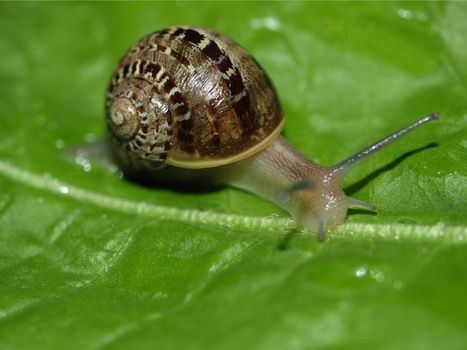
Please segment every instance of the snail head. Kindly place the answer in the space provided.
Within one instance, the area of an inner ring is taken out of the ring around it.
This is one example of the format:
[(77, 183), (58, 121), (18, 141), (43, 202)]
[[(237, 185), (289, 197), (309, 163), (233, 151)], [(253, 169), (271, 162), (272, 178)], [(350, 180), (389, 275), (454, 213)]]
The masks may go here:
[(316, 232), (319, 240), (323, 240), (325, 232), (344, 221), (349, 208), (360, 208), (369, 210), (375, 212), (376, 208), (372, 205), (346, 196), (340, 185), (341, 180), (339, 176), (334, 176), (331, 170), (322, 174), (318, 182), (316, 179), (299, 181), (294, 184), (286, 191), (287, 195), (285, 198), (287, 198), (295, 211), (294, 215), (299, 223), (305, 227)]

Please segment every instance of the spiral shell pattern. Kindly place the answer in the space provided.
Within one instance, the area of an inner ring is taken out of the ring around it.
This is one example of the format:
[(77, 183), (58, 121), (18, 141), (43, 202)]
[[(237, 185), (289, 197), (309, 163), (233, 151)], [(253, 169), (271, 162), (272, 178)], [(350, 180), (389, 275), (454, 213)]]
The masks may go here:
[(108, 90), (106, 108), (107, 121), (117, 156), (126, 166), (134, 168), (158, 168), (167, 164), (189, 168), (202, 168), (227, 164), (246, 157), (264, 148), (275, 139), (282, 129), (283, 121), (282, 110), (273, 86), (266, 74), (251, 56), (232, 40), (211, 30), (185, 26), (180, 26), (162, 30), (146, 36), (130, 49), (121, 60), (113, 76)]

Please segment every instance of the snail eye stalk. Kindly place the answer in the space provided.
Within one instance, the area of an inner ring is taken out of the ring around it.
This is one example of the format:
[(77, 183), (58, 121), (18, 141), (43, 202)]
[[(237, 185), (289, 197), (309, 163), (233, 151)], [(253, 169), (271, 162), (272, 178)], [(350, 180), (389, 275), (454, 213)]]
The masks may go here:
[(341, 179), (357, 165), (362, 161), (366, 159), (371, 155), (381, 150), (393, 142), (399, 139), (403, 136), (419, 127), (424, 124), (431, 121), (437, 120), (440, 118), (438, 113), (432, 113), (432, 114), (425, 116), (414, 122), (391, 134), (342, 161), (336, 165), (331, 168), (333, 175)]

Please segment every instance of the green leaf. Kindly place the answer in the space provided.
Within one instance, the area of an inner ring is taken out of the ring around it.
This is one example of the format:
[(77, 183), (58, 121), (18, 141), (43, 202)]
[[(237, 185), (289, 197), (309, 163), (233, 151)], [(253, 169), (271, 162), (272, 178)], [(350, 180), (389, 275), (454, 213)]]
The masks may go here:
[[(0, 228), (0, 348), (5, 349), (99, 349), (103, 348), (220, 349), (353, 349), (463, 349), (467, 343), (467, 249), (467, 139), (467, 66), (467, 6), (459, 2), (261, 3), (153, 3), (0, 3)], [(439, 111), (442, 119), (416, 131), (359, 166), (344, 182), (348, 194), (378, 206), (378, 215), (354, 212), (320, 244), (310, 232), (291, 233), (293, 222), (284, 211), (250, 194), (228, 188), (206, 193), (191, 193), (160, 188), (149, 188), (127, 181), (95, 164), (74, 163), (66, 157), (67, 149), (104, 137), (103, 104), (106, 87), (115, 64), (128, 47), (148, 32), (172, 25), (184, 23), (211, 27), (233, 38), (254, 55), (275, 82), (286, 116), (285, 136), (306, 155), (323, 165), (332, 165), (385, 135), (430, 112)]]

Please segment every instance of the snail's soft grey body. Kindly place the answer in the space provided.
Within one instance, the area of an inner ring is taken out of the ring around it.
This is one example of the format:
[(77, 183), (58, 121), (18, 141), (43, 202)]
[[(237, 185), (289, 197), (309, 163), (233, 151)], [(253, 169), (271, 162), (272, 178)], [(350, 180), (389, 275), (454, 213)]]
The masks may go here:
[(342, 222), (345, 218), (348, 208), (353, 207), (375, 210), (374, 206), (346, 197), (340, 185), (344, 175), (363, 159), (425, 122), (439, 118), (435, 113), (423, 118), (376, 143), (333, 167), (321, 167), (298, 152), (280, 135), (284, 123), (282, 110), (274, 88), (266, 74), (251, 56), (232, 40), (211, 30), (186, 26), (180, 26), (161, 30), (145, 37), (133, 46), (121, 60), (112, 77), (107, 96), (107, 123), (110, 133), (110, 153), (122, 170), (127, 174), (153, 178), (154, 182), (192, 184), (204, 183), (229, 185), (252, 192), (277, 204), (292, 214), (300, 225), (318, 232), (318, 237), (322, 239), (326, 230)]

